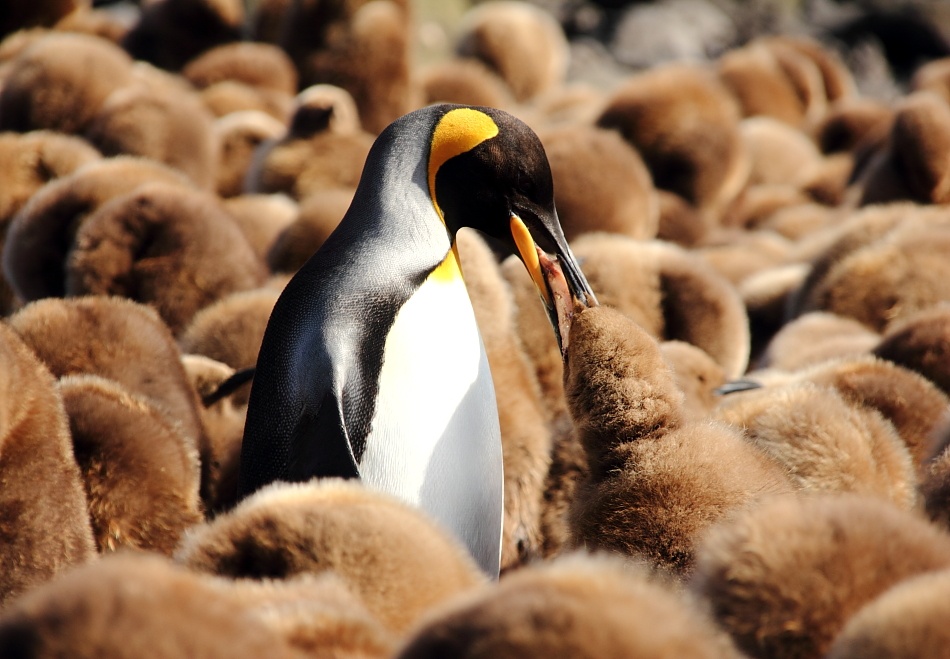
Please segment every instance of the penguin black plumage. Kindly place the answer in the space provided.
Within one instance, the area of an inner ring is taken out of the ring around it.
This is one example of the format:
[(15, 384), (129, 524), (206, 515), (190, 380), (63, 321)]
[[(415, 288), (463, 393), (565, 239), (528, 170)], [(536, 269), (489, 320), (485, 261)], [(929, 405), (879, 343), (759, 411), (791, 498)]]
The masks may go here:
[(597, 303), (567, 244), (557, 218), (550, 168), (538, 137), (518, 119), (496, 109), (437, 104), (403, 116), (381, 133), (369, 154), (354, 200), (337, 230), (291, 280), (277, 302), (264, 335), (250, 398), (241, 457), (240, 493), (244, 496), (275, 480), (298, 481), (331, 476), (352, 477), (424, 509), (466, 544), (481, 567), (492, 576), (498, 575), (502, 512), (502, 457), (496, 404), (488, 363), (462, 279), (454, 246), (457, 229), (468, 226), (521, 256), (540, 293), (564, 351), (574, 305), (588, 306)]

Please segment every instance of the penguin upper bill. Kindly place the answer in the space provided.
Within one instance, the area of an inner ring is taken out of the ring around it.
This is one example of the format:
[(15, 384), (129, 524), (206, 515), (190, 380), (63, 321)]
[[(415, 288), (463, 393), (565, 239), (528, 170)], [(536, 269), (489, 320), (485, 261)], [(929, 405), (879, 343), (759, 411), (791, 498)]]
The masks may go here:
[(429, 176), (430, 195), (454, 245), (456, 232), (463, 227), (472, 227), (508, 251), (518, 254), (539, 291), (558, 340), (562, 355), (566, 354), (569, 328), (576, 304), (585, 307), (596, 305), (596, 299), (567, 244), (556, 213), (551, 171), (540, 140), (528, 126), (512, 116), (496, 109), (454, 106), (444, 106), (447, 110), (434, 128), (430, 147)]

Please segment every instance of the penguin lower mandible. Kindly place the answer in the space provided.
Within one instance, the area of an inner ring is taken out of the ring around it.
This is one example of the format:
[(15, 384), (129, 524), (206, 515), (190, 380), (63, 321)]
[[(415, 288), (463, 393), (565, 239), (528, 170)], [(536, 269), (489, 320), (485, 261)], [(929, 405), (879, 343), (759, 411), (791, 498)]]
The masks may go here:
[(480, 566), (492, 577), (498, 576), (503, 510), (502, 448), (492, 379), (454, 248), (457, 230), (468, 226), (520, 256), (537, 287), (564, 353), (573, 306), (597, 303), (563, 236), (555, 208), (551, 172), (540, 140), (523, 122), (497, 109), (436, 104), (403, 116), (381, 132), (369, 154), (353, 202), (336, 230), (289, 282), (275, 306), (263, 338), (250, 395), (241, 456), (239, 493), (244, 497), (272, 481), (304, 481), (316, 477), (351, 477), (423, 509), (466, 544)]

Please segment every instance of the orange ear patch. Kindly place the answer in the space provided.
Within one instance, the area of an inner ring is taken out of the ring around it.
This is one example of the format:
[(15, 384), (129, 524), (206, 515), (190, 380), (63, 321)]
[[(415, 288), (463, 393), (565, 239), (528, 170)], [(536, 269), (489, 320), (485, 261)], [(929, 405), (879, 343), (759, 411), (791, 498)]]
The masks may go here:
[(468, 151), (499, 133), (498, 127), (492, 118), (483, 112), (472, 108), (457, 108), (448, 112), (440, 119), (433, 132), (430, 148), (428, 171), (428, 181), (430, 196), (439, 215), (444, 220), (442, 211), (436, 200), (435, 191), (435, 178), (440, 167), (450, 159)]

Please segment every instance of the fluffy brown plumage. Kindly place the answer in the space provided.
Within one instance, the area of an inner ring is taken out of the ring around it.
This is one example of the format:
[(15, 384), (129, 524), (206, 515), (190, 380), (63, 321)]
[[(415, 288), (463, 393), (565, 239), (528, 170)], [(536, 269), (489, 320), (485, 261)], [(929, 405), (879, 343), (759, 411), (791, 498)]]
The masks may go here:
[(618, 88), (597, 121), (598, 126), (616, 130), (637, 149), (649, 168), (656, 186), (676, 193), (698, 208), (716, 213), (737, 195), (747, 179), (749, 164), (738, 130), (739, 111), (734, 100), (712, 73), (695, 65), (667, 64), (632, 76)]
[(199, 471), (198, 454), (194, 447), (148, 399), (128, 392), (116, 382), (95, 375), (72, 375), (62, 379), (59, 386), (69, 423), (75, 457), (83, 478), (94, 535), (100, 552), (110, 552), (129, 547), (171, 554), (185, 529), (204, 520), (199, 501)]
[(216, 117), (222, 117), (235, 112), (253, 110), (265, 113), (282, 122), (286, 122), (289, 118), (293, 111), (293, 95), (269, 89), (251, 86), (241, 82), (230, 80), (225, 80), (213, 84), (197, 92), (205, 107)]
[(273, 273), (294, 273), (316, 252), (337, 226), (350, 206), (354, 191), (349, 188), (330, 188), (310, 193), (300, 205), (297, 217), (276, 236), (266, 256), (267, 263)]
[(42, 0), (37, 2), (21, 3), (12, 3), (4, 8), (4, 12), (0, 18), (0, 39), (18, 30), (33, 27), (51, 27), (64, 17), (75, 11), (91, 5), (90, 0)]
[(601, 231), (620, 234), (642, 240), (654, 238), (657, 234), (659, 218), (659, 205), (649, 172), (640, 156), (615, 132), (592, 126), (567, 124), (542, 130), (539, 134), (551, 167), (555, 188), (555, 200), (560, 221), (566, 237), (570, 242), (583, 233)]
[(946, 624), (950, 611), (950, 569), (935, 572), (906, 579), (883, 593), (853, 615), (835, 639), (825, 656), (829, 659), (885, 659), (898, 657), (913, 658), (946, 658), (950, 645), (950, 629)]
[(483, 577), (465, 549), (416, 509), (351, 482), (333, 479), (295, 485), (275, 484), (242, 501), (235, 509), (188, 533), (177, 554), (178, 561), (194, 570), (238, 578), (284, 578), (303, 573), (319, 573), (333, 569), (365, 603), (368, 609), (393, 631), (403, 632), (425, 612), (453, 595), (483, 583)]
[(773, 118), (760, 116), (744, 119), (740, 124), (740, 131), (751, 161), (748, 183), (752, 185), (765, 184), (795, 184), (814, 167), (820, 162), (821, 155), (816, 145), (805, 133)]
[(194, 393), (179, 360), (179, 350), (168, 328), (151, 308), (122, 298), (86, 297), (71, 299), (50, 298), (29, 304), (8, 319), (9, 324), (58, 378), (78, 374), (98, 375), (115, 381), (131, 393), (143, 396), (165, 415), (166, 420), (188, 440), (190, 449), (202, 449), (202, 431)]
[[(200, 310), (182, 331), (179, 342), (183, 353), (204, 355), (238, 370), (255, 365), (266, 326), (280, 291), (264, 287), (234, 293)], [(235, 398), (237, 404), (246, 403), (250, 387), (246, 385)]]
[(675, 591), (641, 567), (613, 559), (575, 555), (550, 564), (523, 570), (503, 580), (499, 587), (476, 592), (456, 600), (429, 616), (427, 622), (412, 634), (397, 655), (400, 659), (434, 659), (444, 657), (471, 659), (499, 659), (565, 657), (588, 659), (607, 657), (637, 657), (643, 659), (662, 659), (675, 657), (726, 658), (739, 656), (734, 647), (687, 596)]
[(498, 75), (481, 62), (473, 59), (455, 58), (428, 66), (421, 74), (420, 83), (424, 104), (442, 102), (502, 108), (510, 107), (515, 104), (512, 91)]
[(545, 478), (551, 465), (551, 437), (532, 365), (522, 349), (514, 325), (514, 303), (507, 283), (502, 276), (493, 252), (475, 232), (462, 231), (458, 235), (460, 262), (480, 333), (486, 350), (496, 395), (501, 432), (504, 472), (504, 517), (502, 535), (501, 570), (518, 567), (539, 556), (542, 551), (541, 511)]
[(2, 261), (5, 275), (18, 296), (25, 301), (66, 294), (66, 260), (78, 227), (93, 212), (112, 198), (126, 193), (149, 181), (158, 181), (185, 186), (189, 185), (185, 176), (163, 165), (149, 160), (129, 157), (118, 157), (98, 160), (81, 167), (71, 174), (52, 181), (40, 188), (14, 217), (8, 228)]
[(214, 132), (219, 150), (214, 189), (220, 197), (234, 197), (243, 193), (245, 181), (256, 150), (259, 146), (269, 140), (276, 140), (284, 134), (285, 125), (268, 114), (260, 111), (251, 110), (231, 113), (217, 119), (214, 123)]
[(274, 90), (291, 95), (297, 94), (297, 73), (290, 59), (283, 50), (272, 44), (253, 42), (239, 42), (221, 45), (203, 52), (188, 63), (182, 70), (182, 75), (198, 88), (202, 89), (226, 80), (238, 81), (251, 86)]
[(950, 396), (950, 365), (947, 360), (947, 356), (950, 352), (950, 305), (940, 304), (912, 315), (890, 326), (873, 350), (875, 355), (921, 374), (932, 382), (946, 394)]
[(850, 616), (886, 589), (908, 577), (950, 566), (950, 537), (911, 512), (902, 511), (878, 499), (849, 494), (806, 497), (778, 497), (742, 513), (708, 533), (699, 551), (698, 569), (692, 585), (710, 604), (716, 620), (732, 635), (740, 649), (751, 656), (775, 658), (823, 656)]
[(197, 186), (206, 189), (213, 189), (217, 173), (219, 149), (212, 116), (195, 92), (174, 85), (154, 84), (150, 85), (131, 85), (113, 92), (102, 104), (88, 125), (84, 135), (105, 155), (112, 156), (123, 154), (145, 157), (166, 164), (185, 173)]
[(143, 186), (131, 193), (111, 200), (86, 219), (78, 230), (67, 264), (67, 295), (122, 295), (153, 306), (175, 334), (181, 332), (198, 310), (234, 292), (252, 289), (264, 282), (266, 270), (231, 217), (226, 213), (214, 196), (181, 187), (155, 183)]
[(869, 353), (881, 336), (854, 319), (827, 312), (810, 312), (792, 320), (781, 327), (768, 343), (757, 364), (761, 368), (770, 368), (787, 371), (794, 371), (835, 358), (856, 356)]
[(894, 116), (894, 109), (885, 103), (865, 98), (848, 98), (832, 104), (822, 118), (812, 127), (811, 132), (820, 150), (825, 154), (854, 151), (862, 145), (875, 142), (886, 136), (890, 129)]
[(80, 474), (73, 457), (68, 425), (61, 398), (49, 371), (14, 332), (4, 323), (0, 323), (0, 491), (0, 605), (5, 605), (16, 596), (53, 578), (56, 574), (92, 559), (95, 551)]
[(714, 390), (728, 381), (723, 367), (700, 348), (684, 341), (674, 340), (660, 343), (661, 354), (673, 373), (677, 387), (684, 395), (682, 407), (684, 419), (688, 421), (698, 421), (706, 418), (716, 406), (718, 398)]
[(39, 39), (23, 52), (11, 63), (0, 91), (0, 130), (23, 132), (38, 129), (45, 129), (68, 133), (79, 133), (86, 128), (108, 96), (114, 91), (131, 82), (133, 69), (131, 59), (121, 48), (103, 39), (81, 34), (55, 33)]
[(798, 289), (807, 274), (808, 266), (803, 263), (793, 263), (787, 265), (774, 267), (753, 274), (741, 281), (738, 286), (738, 291), (746, 308), (750, 330), (750, 363), (756, 365), (760, 363), (763, 351), (786, 324), (786, 310), (789, 296)]
[(645, 557), (653, 564), (685, 575), (693, 569), (695, 542), (711, 524), (769, 494), (787, 492), (791, 487), (780, 467), (732, 428), (719, 424), (685, 421), (681, 394), (655, 340), (630, 320), (606, 306), (582, 311), (572, 325), (565, 382), (571, 413), (589, 462), (590, 474), (578, 487), (571, 509), (571, 527), (574, 544)]
[(893, 426), (874, 409), (849, 403), (835, 389), (808, 382), (797, 382), (724, 396), (716, 411), (716, 418), (741, 429), (750, 441), (780, 464), (798, 489), (808, 492), (853, 492), (881, 497), (904, 509), (911, 509), (916, 503), (916, 468), (906, 445)]
[(560, 26), (548, 12), (527, 3), (496, 0), (479, 4), (464, 15), (460, 22), (456, 51), (461, 57), (470, 57), (482, 62), (502, 78), (519, 102), (525, 102), (561, 84), (566, 76), (569, 59), (568, 43)]
[(235, 221), (262, 262), (266, 262), (268, 254), (279, 235), (297, 218), (299, 211), (298, 205), (284, 194), (243, 194), (224, 200), (224, 207)]

